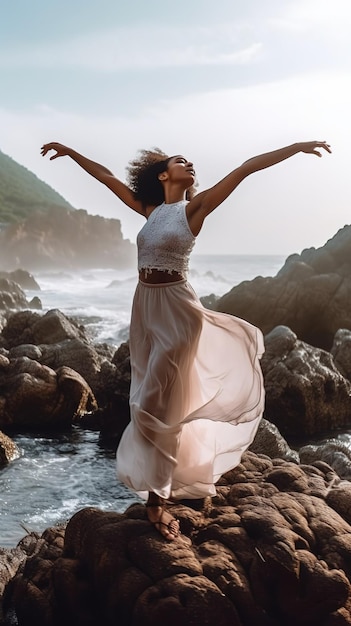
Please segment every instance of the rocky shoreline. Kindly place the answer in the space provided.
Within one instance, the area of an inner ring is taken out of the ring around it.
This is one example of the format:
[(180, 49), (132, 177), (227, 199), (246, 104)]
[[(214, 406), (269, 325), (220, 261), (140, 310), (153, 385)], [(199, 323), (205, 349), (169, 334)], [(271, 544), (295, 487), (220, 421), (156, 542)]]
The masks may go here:
[(105, 513), (96, 509), (84, 509), (73, 516), (66, 527), (49, 528), (40, 536), (32, 534), (24, 538), (18, 547), (7, 553), (7, 572), (16, 574), (4, 593), (4, 608), (14, 605), (20, 626), (36, 624), (55, 626), (63, 623), (87, 626), (118, 623), (122, 626), (145, 626), (163, 623), (212, 626), (275, 626), (280, 625), (337, 626), (350, 623), (351, 578), (351, 549), (350, 482), (341, 480), (327, 464), (302, 465), (249, 452), (244, 455), (240, 465), (221, 479), (215, 498), (194, 502), (184, 501), (173, 505), (172, 511), (180, 520), (182, 535), (175, 543), (165, 542), (147, 521), (144, 505), (135, 504), (123, 514)]
[[(104, 513), (96, 509), (82, 509), (63, 527), (48, 528), (43, 534), (29, 533), (15, 549), (0, 549), (0, 622), (15, 608), (19, 625), (57, 626), (62, 623), (95, 626), (102, 623), (141, 626), (164, 624), (235, 626), (278, 626), (282, 625), (337, 626), (351, 623), (351, 451), (332, 434), (351, 426), (351, 227), (344, 227), (323, 249), (306, 251), (290, 259), (276, 278), (247, 281), (210, 305), (241, 316), (264, 328), (266, 350), (262, 363), (266, 392), (266, 411), (254, 442), (238, 467), (221, 478), (215, 499), (172, 504), (181, 524), (182, 536), (175, 544), (166, 543), (148, 523), (143, 505), (133, 505), (123, 514)], [(0, 465), (11, 463), (17, 453), (10, 434), (25, 428), (63, 428), (73, 423), (98, 429), (103, 439), (116, 445), (129, 419), (128, 401), (130, 374), (128, 342), (115, 349), (106, 344), (92, 344), (84, 328), (55, 309), (44, 314), (29, 309), (24, 301), (14, 314), (3, 308), (0, 342)], [(300, 445), (302, 441), (328, 434), (331, 439), (322, 445)]]

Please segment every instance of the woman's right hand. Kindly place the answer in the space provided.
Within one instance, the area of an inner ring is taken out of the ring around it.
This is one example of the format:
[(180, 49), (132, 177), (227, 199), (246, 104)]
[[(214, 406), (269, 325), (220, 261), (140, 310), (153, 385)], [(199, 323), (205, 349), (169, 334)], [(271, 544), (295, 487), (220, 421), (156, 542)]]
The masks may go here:
[(49, 160), (53, 160), (59, 157), (66, 156), (70, 153), (70, 148), (62, 144), (55, 142), (49, 142), (51, 143), (44, 144), (41, 149), (41, 155), (44, 156), (51, 150), (55, 150), (56, 154), (52, 155)]

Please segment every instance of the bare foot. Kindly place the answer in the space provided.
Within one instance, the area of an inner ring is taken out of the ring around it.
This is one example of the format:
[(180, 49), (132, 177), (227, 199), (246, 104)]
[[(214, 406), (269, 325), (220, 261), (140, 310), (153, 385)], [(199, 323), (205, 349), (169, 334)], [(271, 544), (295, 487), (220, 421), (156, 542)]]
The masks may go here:
[(148, 518), (151, 523), (162, 536), (169, 541), (172, 541), (178, 537), (180, 533), (179, 521), (176, 519), (165, 509), (163, 505), (150, 503), (149, 502), (146, 504), (147, 510), (147, 514)]

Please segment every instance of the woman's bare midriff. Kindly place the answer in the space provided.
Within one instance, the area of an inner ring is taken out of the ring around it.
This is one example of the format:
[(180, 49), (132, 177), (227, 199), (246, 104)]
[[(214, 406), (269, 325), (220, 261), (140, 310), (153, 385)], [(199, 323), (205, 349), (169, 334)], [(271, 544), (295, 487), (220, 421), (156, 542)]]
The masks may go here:
[(143, 269), (139, 271), (139, 278), (141, 282), (149, 284), (160, 284), (164, 283), (177, 282), (183, 280), (183, 276), (177, 272), (172, 271), (171, 273), (164, 271), (153, 269), (151, 271)]

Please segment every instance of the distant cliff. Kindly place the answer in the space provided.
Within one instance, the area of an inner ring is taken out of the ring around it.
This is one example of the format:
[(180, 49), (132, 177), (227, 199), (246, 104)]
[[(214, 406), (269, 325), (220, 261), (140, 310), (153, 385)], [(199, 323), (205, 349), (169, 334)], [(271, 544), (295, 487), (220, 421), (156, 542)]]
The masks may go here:
[(0, 233), (0, 269), (10, 269), (23, 268), (33, 271), (47, 269), (74, 269), (126, 267), (134, 265), (136, 256), (135, 245), (128, 240), (123, 239), (120, 220), (90, 215), (84, 210), (76, 210), (70, 211), (56, 206), (48, 213), (37, 212), (22, 222), (10, 225)]
[(130, 241), (123, 238), (120, 219), (107, 219), (97, 215), (90, 215), (84, 210), (77, 210), (48, 185), (40, 180), (31, 172), (0, 151), (0, 270), (14, 270), (19, 267), (32, 271), (47, 269), (79, 269), (135, 266), (136, 248)]

